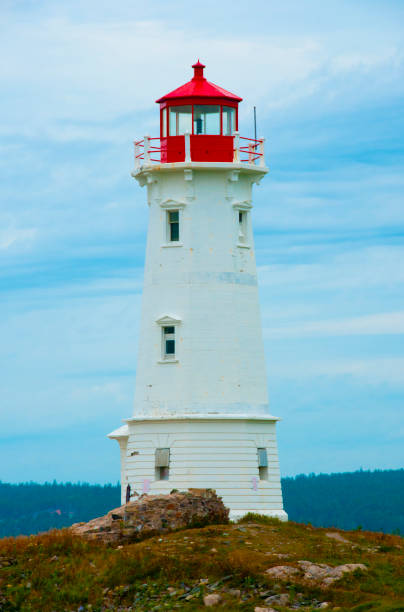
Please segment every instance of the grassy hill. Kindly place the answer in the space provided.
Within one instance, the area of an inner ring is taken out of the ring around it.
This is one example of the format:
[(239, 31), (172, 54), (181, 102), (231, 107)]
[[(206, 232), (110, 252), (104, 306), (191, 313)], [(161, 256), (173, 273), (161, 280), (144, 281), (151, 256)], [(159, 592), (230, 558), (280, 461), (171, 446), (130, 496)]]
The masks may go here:
[[(275, 520), (252, 515), (238, 523), (185, 530), (123, 546), (108, 546), (98, 542), (87, 542), (63, 530), (37, 536), (4, 539), (0, 541), (0, 609), (8, 612), (38, 610), (45, 612), (67, 610), (100, 612), (104, 610), (132, 610), (148, 612), (152, 610), (205, 610), (203, 598), (208, 594), (219, 595), (220, 601), (214, 609), (252, 611), (256, 608), (273, 608), (279, 611), (293, 610), (310, 611), (325, 609), (342, 612), (404, 612), (403, 539), (398, 536), (358, 531), (344, 532), (316, 528), (291, 522), (283, 524)], [(365, 566), (328, 585), (304, 578), (299, 569), (301, 560), (335, 566), (347, 563), (360, 563)], [(267, 575), (265, 570), (280, 565), (295, 568), (295, 573), (284, 581)]]
[[(285, 508), (291, 520), (309, 523), (316, 526), (333, 526), (345, 529), (354, 529), (360, 527), (366, 530), (382, 531), (386, 533), (404, 533), (404, 470), (360, 471), (350, 473), (310, 475), (282, 479)], [(54, 528), (61, 528), (80, 521), (86, 521), (105, 514), (111, 509), (120, 505), (120, 485), (59, 484), (55, 482), (42, 485), (34, 483), (9, 484), (0, 482), (0, 537), (23, 534), (34, 534)]]

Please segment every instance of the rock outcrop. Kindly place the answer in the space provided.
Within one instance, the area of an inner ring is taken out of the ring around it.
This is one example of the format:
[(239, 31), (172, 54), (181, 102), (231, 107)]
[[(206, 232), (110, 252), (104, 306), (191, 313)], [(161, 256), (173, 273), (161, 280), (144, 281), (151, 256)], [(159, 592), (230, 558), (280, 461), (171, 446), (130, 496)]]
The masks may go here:
[(189, 527), (197, 527), (212, 524), (223, 524), (228, 522), (229, 511), (224, 505), (221, 498), (217, 496), (215, 491), (208, 489), (189, 489), (188, 492), (177, 492), (166, 495), (142, 495), (135, 501), (110, 511), (107, 515), (92, 520), (87, 523), (75, 523), (70, 529), (76, 535), (89, 539), (93, 539), (110, 542), (137, 541), (151, 536)]
[[(292, 576), (298, 580), (302, 580), (308, 582), (317, 582), (321, 587), (326, 587), (343, 577), (344, 574), (356, 571), (356, 570), (367, 571), (367, 567), (363, 564), (359, 563), (348, 563), (334, 567), (324, 564), (318, 564), (305, 560), (298, 560), (299, 568), (291, 566), (275, 566), (265, 571), (271, 578), (281, 580), (290, 580)], [(274, 601), (265, 603), (276, 603)]]
[(367, 567), (363, 564), (359, 563), (349, 563), (333, 567), (323, 564), (316, 564), (309, 561), (303, 560), (298, 562), (301, 568), (304, 572), (304, 579), (309, 581), (311, 580), (320, 582), (323, 586), (327, 586), (343, 577), (344, 574), (356, 571), (356, 570), (367, 571)]

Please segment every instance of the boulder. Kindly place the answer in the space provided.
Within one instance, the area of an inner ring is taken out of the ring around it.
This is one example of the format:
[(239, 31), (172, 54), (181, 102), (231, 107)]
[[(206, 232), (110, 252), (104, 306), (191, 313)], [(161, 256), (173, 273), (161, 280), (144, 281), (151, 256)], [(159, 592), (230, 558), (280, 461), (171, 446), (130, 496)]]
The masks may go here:
[[(316, 582), (322, 587), (326, 587), (343, 577), (344, 574), (357, 570), (366, 571), (367, 567), (363, 564), (359, 563), (349, 563), (334, 567), (324, 564), (319, 564), (304, 560), (298, 560), (299, 568), (291, 566), (277, 566), (267, 569), (265, 573), (275, 580), (285, 581), (290, 580), (292, 576), (296, 579), (308, 582)], [(270, 598), (267, 598), (265, 603), (280, 603)]]
[(292, 576), (300, 572), (297, 568), (290, 566), (276, 566), (271, 568), (267, 569), (265, 573), (274, 579), (284, 580), (288, 580)]
[(325, 564), (317, 564), (304, 560), (298, 562), (301, 568), (304, 572), (304, 579), (308, 581), (313, 581), (320, 582), (323, 586), (327, 586), (340, 579), (346, 573), (354, 572), (356, 570), (366, 571), (367, 567), (363, 564), (359, 563), (350, 563), (332, 567)]
[(204, 596), (203, 599), (204, 604), (206, 607), (210, 607), (215, 606), (219, 604), (221, 600), (221, 598), (220, 594), (216, 593), (212, 593)]
[(215, 491), (208, 489), (197, 489), (183, 493), (177, 492), (165, 495), (142, 495), (137, 500), (110, 511), (107, 515), (92, 520), (87, 523), (77, 523), (71, 526), (70, 530), (76, 535), (86, 538), (110, 542), (137, 541), (158, 534), (163, 534), (175, 530), (212, 524), (220, 524), (227, 523), (229, 511), (224, 505), (221, 498), (217, 496)]

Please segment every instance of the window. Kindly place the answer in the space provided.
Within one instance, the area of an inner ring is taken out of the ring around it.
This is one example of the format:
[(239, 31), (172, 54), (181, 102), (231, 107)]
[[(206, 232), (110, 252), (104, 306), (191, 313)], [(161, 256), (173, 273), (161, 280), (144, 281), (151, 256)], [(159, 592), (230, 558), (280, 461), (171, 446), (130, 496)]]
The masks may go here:
[(181, 319), (166, 314), (155, 321), (160, 328), (159, 332), (160, 334), (160, 354), (158, 358), (158, 363), (163, 364), (174, 364), (178, 363), (178, 355), (181, 351), (178, 350), (176, 334), (177, 335), (177, 327), (182, 323)]
[(257, 451), (258, 455), (258, 459), (259, 479), (262, 480), (268, 480), (268, 468), (267, 449), (265, 448), (258, 448)]
[(163, 335), (162, 342), (163, 345), (162, 350), (162, 358), (165, 360), (171, 360), (175, 359), (175, 326), (162, 326), (162, 337)]
[(182, 135), (186, 132), (192, 133), (192, 108), (191, 104), (186, 106), (174, 106), (169, 108), (169, 132), (170, 136)]
[(216, 134), (220, 134), (220, 107), (217, 105), (194, 105), (194, 129), (193, 133), (198, 135), (203, 134), (211, 135)]
[(162, 133), (162, 137), (166, 137), (167, 135), (167, 110), (165, 107), (161, 112), (161, 119)]
[(173, 210), (171, 211), (167, 211), (167, 242), (179, 242), (179, 210)]
[(236, 129), (236, 115), (235, 108), (231, 107), (223, 106), (222, 113), (223, 111), (222, 119), (223, 135), (232, 135)]
[(247, 213), (248, 212), (239, 210), (238, 213), (238, 242), (244, 245), (247, 241)]
[(169, 480), (169, 470), (170, 452), (170, 448), (158, 448), (155, 452), (155, 480)]

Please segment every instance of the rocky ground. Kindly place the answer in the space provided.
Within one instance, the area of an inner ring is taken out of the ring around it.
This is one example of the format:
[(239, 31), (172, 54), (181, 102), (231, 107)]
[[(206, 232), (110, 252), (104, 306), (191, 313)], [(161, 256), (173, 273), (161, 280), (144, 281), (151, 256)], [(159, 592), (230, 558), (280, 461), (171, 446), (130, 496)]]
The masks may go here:
[(341, 612), (404, 612), (403, 573), (403, 540), (399, 536), (314, 528), (309, 525), (285, 523), (253, 515), (236, 524), (214, 525), (160, 534), (136, 543), (108, 543), (77, 537), (67, 530), (36, 536), (4, 539), (0, 541), (0, 609), (5, 611), (34, 610), (49, 612), (62, 610), (78, 612), (183, 610), (236, 610), (254, 612), (284, 612), (294, 610), (305, 612), (324, 609)]

